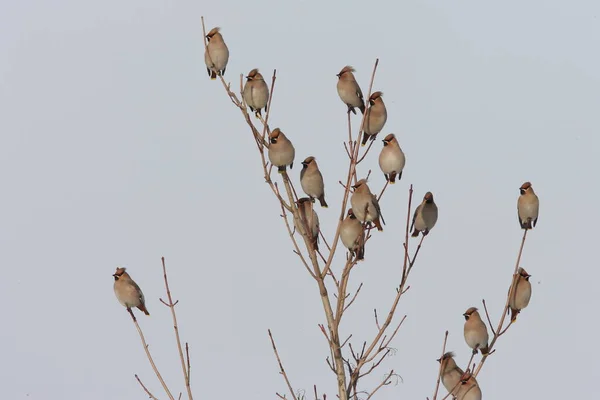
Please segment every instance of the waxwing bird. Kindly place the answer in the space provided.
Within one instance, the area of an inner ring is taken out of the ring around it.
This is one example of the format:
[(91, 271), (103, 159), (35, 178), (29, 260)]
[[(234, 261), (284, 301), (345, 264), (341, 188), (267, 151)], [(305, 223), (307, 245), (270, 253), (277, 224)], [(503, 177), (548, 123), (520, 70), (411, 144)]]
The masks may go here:
[(456, 400), (482, 400), (482, 395), (481, 390), (475, 377), (468, 371), (461, 379), (461, 384), (459, 387), (458, 393), (456, 395)]
[(353, 73), (355, 71), (353, 67), (349, 66), (345, 66), (337, 75), (338, 78), (337, 89), (339, 96), (343, 102), (348, 106), (348, 113), (352, 112), (356, 115), (355, 107), (359, 108), (363, 115), (365, 111), (365, 107), (363, 95)]
[(366, 179), (361, 179), (352, 187), (355, 189), (351, 199), (351, 206), (355, 215), (360, 222), (373, 222), (379, 231), (383, 230), (380, 220), (385, 224), (377, 198), (374, 194), (372, 194), (367, 184)]
[(383, 93), (380, 90), (372, 94), (369, 99), (369, 107), (367, 108), (363, 128), (363, 134), (362, 145), (364, 146), (370, 138), (371, 140), (375, 140), (376, 136), (383, 128), (387, 120), (387, 111), (382, 98)]
[(461, 380), (464, 374), (463, 370), (459, 367), (457, 365), (454, 359), (454, 353), (450, 352), (446, 352), (440, 359), (436, 360), (441, 363), (441, 379), (442, 383), (448, 392), (452, 394), (455, 397), (459, 392), (460, 388), (462, 384)]
[(303, 167), (300, 173), (300, 180), (303, 191), (312, 199), (316, 198), (319, 200), (321, 207), (327, 208), (328, 206), (325, 200), (324, 189), (324, 184), (322, 175), (318, 167), (316, 160), (313, 156), (308, 156), (302, 163)]
[(530, 182), (526, 182), (519, 188), (520, 194), (517, 205), (519, 222), (522, 229), (532, 229), (537, 224), (539, 209), (539, 197), (536, 195)]
[(401, 179), (403, 169), (405, 165), (405, 156), (394, 134), (388, 134), (383, 140), (383, 146), (379, 158), (379, 165), (386, 179), (390, 184), (394, 184), (397, 176), (399, 182)]
[(278, 167), (279, 173), (284, 173), (288, 164), (292, 169), (295, 156), (295, 150), (293, 145), (291, 142), (279, 128), (275, 128), (269, 135), (269, 140), (270, 144), (268, 150), (268, 156), (271, 164)]
[(206, 36), (208, 43), (205, 52), (205, 62), (209, 76), (212, 80), (216, 79), (217, 75), (224, 76), (229, 57), (229, 50), (222, 37), (219, 26), (211, 29)]
[(448, 392), (451, 393), (452, 397), (458, 400), (481, 400), (481, 391), (475, 377), (469, 372), (465, 373), (456, 363), (452, 352), (447, 352), (440, 359), (436, 360), (441, 363), (441, 379), (442, 383)]
[(519, 268), (514, 288), (509, 300), (509, 305), (511, 312), (511, 322), (515, 322), (518, 314), (520, 311), (528, 306), (531, 297), (532, 291), (531, 283), (529, 281), (530, 275), (523, 268)]
[(479, 349), (483, 355), (488, 354), (489, 351), (488, 346), (488, 340), (489, 340), (487, 328), (480, 315), (477, 308), (471, 307), (462, 315), (465, 317), (464, 332), (464, 337), (467, 344), (476, 354)]
[(421, 231), (425, 237), (435, 225), (438, 218), (438, 208), (434, 201), (433, 195), (431, 192), (427, 192), (424, 197), (422, 202), (416, 209), (412, 221), (411, 230), (413, 230), (412, 237), (417, 237)]
[(320, 225), (318, 216), (316, 212), (313, 208), (313, 203), (311, 199), (307, 197), (302, 198), (298, 199), (297, 204), (299, 213), (300, 221), (303, 225), (304, 229), (308, 232), (310, 238), (315, 249), (318, 250), (318, 240)]
[(126, 271), (126, 268), (117, 268), (115, 274), (113, 274), (114, 280), (114, 291), (119, 302), (129, 310), (132, 308), (136, 307), (147, 315), (150, 315), (145, 305), (145, 298), (140, 288)]
[(356, 217), (351, 207), (350, 208), (345, 219), (342, 222), (340, 230), (340, 237), (343, 244), (350, 252), (352, 256), (357, 255), (357, 260), (363, 260), (364, 258), (365, 235), (363, 226)]
[(269, 89), (261, 73), (255, 68), (250, 71), (246, 77), (247, 80), (243, 90), (243, 99), (249, 107), (251, 111), (256, 113), (259, 117), (261, 114), (261, 109), (266, 109), (269, 97)]

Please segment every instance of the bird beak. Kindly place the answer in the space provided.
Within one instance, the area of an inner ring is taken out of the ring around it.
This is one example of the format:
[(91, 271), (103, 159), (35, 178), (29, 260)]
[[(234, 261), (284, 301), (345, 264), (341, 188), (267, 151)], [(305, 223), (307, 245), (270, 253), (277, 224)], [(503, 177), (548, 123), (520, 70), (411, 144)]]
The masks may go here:
[(441, 358), (437, 359), (436, 361), (441, 363)]

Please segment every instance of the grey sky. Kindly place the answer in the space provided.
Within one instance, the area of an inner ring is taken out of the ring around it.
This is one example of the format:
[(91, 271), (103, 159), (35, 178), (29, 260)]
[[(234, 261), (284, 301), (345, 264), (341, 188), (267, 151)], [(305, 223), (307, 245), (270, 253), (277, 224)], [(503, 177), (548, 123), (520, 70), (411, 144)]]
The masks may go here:
[[(294, 387), (311, 391), (313, 383), (334, 399), (334, 377), (325, 364), (326, 344), (316, 324), (325, 322), (316, 286), (293, 254), (274, 198), (263, 181), (254, 143), (238, 111), (232, 106), (219, 83), (209, 81), (204, 67), (200, 15), (205, 15), (208, 29), (220, 25), (231, 54), (226, 76), (237, 89), (240, 75), (258, 66), (266, 77), (279, 71), (270, 123), (283, 129), (296, 146), (296, 164), (291, 175), (298, 182), (299, 160), (314, 154), (325, 176), (329, 210), (317, 209), (325, 234), (332, 237), (343, 189), (337, 184), (347, 167), (342, 141), (346, 138), (345, 108), (335, 92), (336, 74), (346, 64), (353, 65), (365, 93), (374, 59), (381, 58), (374, 90), (383, 90), (389, 116), (384, 133), (396, 133), (408, 159), (402, 181), (388, 191), (381, 204), (387, 224), (382, 234), (376, 233), (350, 285), (366, 284), (341, 329), (358, 343), (374, 334), (372, 309), (387, 310), (398, 279), (408, 184), (414, 183), (416, 199), (433, 190), (441, 212), (438, 224), (426, 241), (397, 316), (409, 315), (394, 345), (399, 351), (386, 365), (402, 376), (403, 382), (382, 391), (379, 399), (424, 398), (433, 393), (443, 332), (450, 329), (449, 346), (464, 365), (470, 353), (462, 337), (463, 311), (487, 298), (495, 322), (503, 306), (521, 235), (515, 212), (519, 185), (530, 179), (542, 201), (538, 226), (529, 236), (521, 264), (532, 274), (533, 300), (488, 360), (479, 378), (485, 400), (583, 397), (594, 392), (600, 371), (595, 335), (598, 329), (596, 238), (599, 158), (600, 98), (600, 3), (592, 1), (468, 1), (340, 2), (206, 2), (116, 1), (90, 2), (58, 1), (0, 2), (0, 216), (0, 243), (5, 273), (0, 285), (3, 307), (0, 339), (2, 399), (145, 399), (133, 376), (135, 372), (162, 398), (130, 318), (114, 297), (111, 275), (117, 265), (125, 265), (144, 290), (152, 317), (139, 318), (160, 368), (171, 386), (183, 387), (167, 308), (157, 300), (163, 296), (159, 257), (166, 256), (184, 338), (192, 347), (192, 381), (197, 398), (275, 398), (274, 392), (285, 390), (265, 331), (271, 327)], [(378, 191), (384, 182), (376, 161), (380, 142), (359, 171), (362, 177), (372, 168), (371, 185)], [(363, 388), (370, 389), (385, 372), (382, 368)]]

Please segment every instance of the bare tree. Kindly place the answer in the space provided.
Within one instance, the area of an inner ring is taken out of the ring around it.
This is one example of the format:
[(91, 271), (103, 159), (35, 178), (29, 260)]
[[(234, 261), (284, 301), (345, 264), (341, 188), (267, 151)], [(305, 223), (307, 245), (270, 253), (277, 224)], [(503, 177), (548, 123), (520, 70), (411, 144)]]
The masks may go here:
[[(390, 384), (396, 375), (394, 369), (386, 370), (381, 381), (373, 387), (364, 388), (362, 379), (381, 368), (385, 360), (393, 354), (391, 345), (407, 315), (398, 315), (397, 308), (400, 301), (410, 288), (409, 279), (428, 232), (423, 232), (415, 248), (411, 249), (409, 238), (413, 212), (413, 184), (409, 185), (406, 206), (406, 216), (402, 250), (402, 256), (397, 260), (402, 272), (396, 285), (394, 297), (382, 318), (374, 311), (373, 322), (377, 328), (375, 335), (368, 340), (358, 343), (352, 342), (352, 331), (342, 331), (340, 327), (346, 313), (360, 294), (363, 282), (354, 288), (349, 287), (350, 278), (363, 254), (359, 251), (347, 251), (342, 269), (332, 268), (334, 257), (339, 248), (342, 223), (346, 217), (353, 188), (361, 178), (357, 173), (357, 166), (366, 161), (375, 141), (370, 141), (368, 146), (361, 147), (367, 113), (363, 114), (362, 120), (358, 128), (352, 129), (350, 108), (348, 112), (348, 137), (343, 143), (347, 157), (347, 174), (339, 182), (344, 191), (343, 198), (338, 210), (338, 224), (332, 236), (318, 230), (313, 199), (299, 198), (297, 190), (285, 167), (279, 169), (279, 174), (273, 172), (273, 166), (268, 162), (269, 138), (274, 130), (269, 125), (271, 106), (274, 98), (277, 75), (274, 69), (270, 83), (269, 99), (264, 116), (259, 112), (249, 108), (244, 99), (244, 76), (240, 75), (238, 92), (224, 78), (221, 69), (208, 72), (221, 81), (225, 93), (240, 113), (253, 137), (264, 180), (278, 203), (277, 207), (299, 263), (311, 277), (321, 301), (323, 313), (326, 323), (318, 325), (329, 348), (326, 362), (335, 377), (338, 399), (343, 400), (364, 398), (371, 399), (381, 388)], [(459, 384), (463, 385), (477, 377), (486, 361), (496, 350), (497, 341), (513, 323), (504, 324), (511, 296), (515, 289), (518, 278), (519, 264), (528, 230), (524, 232), (506, 302), (497, 326), (493, 327), (485, 299), (483, 304), (493, 337), (489, 344), (489, 350), (477, 363), (473, 363), (475, 356), (474, 351)], [(175, 307), (177, 303), (172, 300), (163, 258), (163, 272), (168, 302), (161, 300), (171, 310), (186, 392), (191, 400), (189, 350), (186, 342), (185, 358), (179, 335)], [(269, 328), (268, 334), (280, 372), (286, 384), (288, 393), (276, 393), (279, 398), (297, 400), (302, 397), (292, 384), (278, 352), (273, 334)], [(149, 360), (168, 397), (173, 400), (171, 392), (162, 379), (153, 361), (141, 330), (132, 314)], [(365, 236), (360, 238), (360, 247), (376, 239), (375, 225), (365, 221), (361, 224)], [(375, 59), (366, 99), (371, 97), (379, 62)], [(437, 400), (442, 372), (441, 364), (432, 399)], [(385, 183), (376, 197), (378, 202), (385, 195), (389, 182)], [(205, 50), (207, 49), (206, 30), (202, 17)], [(144, 390), (151, 398), (155, 398), (135, 375)], [(447, 330), (442, 347), (442, 356), (446, 351)], [(319, 398), (318, 389), (314, 386), (314, 400)], [(325, 246), (318, 246), (318, 236)], [(321, 393), (322, 399), (326, 399), (328, 395)], [(334, 271), (341, 270), (339, 276)], [(444, 398), (452, 396), (449, 392)]]

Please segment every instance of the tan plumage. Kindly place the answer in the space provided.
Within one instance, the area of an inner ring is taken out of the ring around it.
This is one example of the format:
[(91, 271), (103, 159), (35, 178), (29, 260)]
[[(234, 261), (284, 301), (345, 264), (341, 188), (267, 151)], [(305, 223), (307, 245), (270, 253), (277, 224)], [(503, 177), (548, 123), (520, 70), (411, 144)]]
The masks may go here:
[(362, 225), (358, 220), (353, 212), (352, 208), (350, 208), (345, 219), (342, 222), (340, 230), (340, 238), (345, 247), (348, 248), (352, 256), (357, 255), (357, 260), (362, 260), (364, 257), (365, 233)]
[(119, 302), (128, 309), (134, 308), (136, 307), (147, 315), (150, 315), (145, 305), (145, 298), (140, 288), (126, 271), (126, 268), (117, 268), (115, 274), (113, 274), (114, 280), (114, 292)]
[(362, 145), (364, 146), (370, 138), (371, 140), (375, 140), (376, 136), (383, 128), (387, 120), (387, 110), (382, 98), (383, 94), (380, 90), (372, 94), (369, 99), (369, 105), (366, 112), (363, 128), (363, 134)]
[(362, 92), (355, 78), (353, 73), (355, 70), (350, 66), (346, 66), (337, 74), (338, 78), (337, 87), (338, 94), (341, 99), (348, 107), (348, 113), (352, 112), (356, 115), (355, 107), (359, 108), (363, 115), (365, 111), (365, 106)]
[(461, 382), (464, 372), (460, 367), (458, 367), (454, 359), (454, 354), (451, 352), (447, 352), (440, 359), (436, 360), (441, 363), (441, 379), (442, 383), (448, 392), (455, 396), (459, 393)]
[(217, 75), (223, 76), (225, 72), (229, 57), (229, 51), (220, 32), (220, 27), (216, 27), (210, 30), (206, 36), (208, 43), (205, 52), (205, 62), (210, 79), (216, 79)]
[(438, 208), (434, 201), (433, 195), (431, 192), (427, 192), (424, 197), (422, 202), (416, 209), (412, 221), (411, 230), (413, 230), (412, 237), (417, 237), (421, 231), (425, 237), (435, 225), (438, 218)]
[(520, 194), (517, 205), (519, 222), (522, 229), (531, 229), (536, 226), (539, 212), (539, 197), (536, 195), (530, 182), (526, 182), (519, 188)]
[(243, 99), (252, 111), (258, 113), (256, 114), (261, 115), (261, 109), (266, 109), (269, 97), (269, 89), (262, 75), (256, 68), (250, 71), (246, 77), (247, 80), (243, 90)]
[(452, 352), (447, 352), (440, 359), (436, 360), (441, 363), (441, 379), (442, 383), (448, 392), (452, 394), (452, 398), (459, 400), (481, 400), (481, 391), (475, 377), (472, 376), (469, 372), (465, 373), (456, 363)]
[(482, 354), (489, 354), (488, 343), (489, 338), (488, 334), (487, 327), (481, 318), (477, 308), (471, 307), (462, 315), (465, 317), (464, 332), (464, 337), (467, 344), (476, 354), (479, 349)]
[(516, 285), (514, 288), (509, 300), (509, 305), (511, 312), (511, 321), (515, 323), (517, 316), (521, 310), (527, 307), (529, 303), (531, 297), (532, 291), (531, 283), (529, 281), (530, 275), (523, 268), (519, 268), (518, 273), (516, 277)]
[[(315, 250), (318, 250), (318, 241), (320, 225), (318, 216), (316, 212), (313, 207), (313, 202), (309, 197), (305, 197), (298, 199), (297, 204), (299, 213), (300, 221), (303, 225), (304, 229), (309, 235), (312, 241)], [(298, 226), (295, 227), (298, 229)]]
[(481, 390), (475, 377), (468, 372), (462, 379), (458, 392), (456, 396), (457, 400), (482, 400), (482, 395)]
[(394, 134), (388, 134), (383, 140), (383, 146), (379, 158), (379, 165), (386, 179), (390, 184), (394, 184), (397, 176), (399, 181), (401, 180), (403, 169), (405, 165), (405, 156)]
[(316, 160), (313, 156), (308, 156), (302, 163), (303, 167), (300, 173), (300, 180), (303, 191), (312, 199), (316, 197), (319, 201), (321, 206), (327, 208), (328, 206), (325, 200), (323, 177), (318, 167)]
[(292, 169), (295, 156), (295, 150), (293, 145), (291, 142), (279, 128), (275, 128), (269, 135), (270, 144), (268, 150), (268, 156), (271, 164), (278, 167), (279, 173), (284, 173), (288, 164)]
[(354, 213), (360, 222), (373, 222), (379, 231), (383, 230), (380, 220), (385, 224), (377, 198), (374, 194), (372, 194), (367, 184), (366, 179), (360, 179), (353, 187), (355, 190), (351, 197), (351, 205)]

